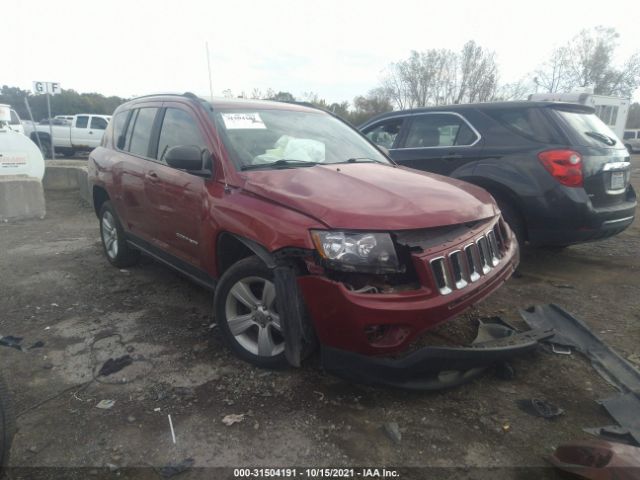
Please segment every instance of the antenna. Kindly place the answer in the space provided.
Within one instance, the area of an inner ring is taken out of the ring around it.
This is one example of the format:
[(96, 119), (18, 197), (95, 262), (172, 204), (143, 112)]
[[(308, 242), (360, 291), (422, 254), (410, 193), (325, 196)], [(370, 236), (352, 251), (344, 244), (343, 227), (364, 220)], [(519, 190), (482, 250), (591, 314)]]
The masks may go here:
[(209, 41), (205, 42), (206, 48), (207, 62), (209, 79), (210, 95), (210, 100), (213, 101), (213, 95), (212, 78), (210, 60), (210, 56), (208, 42)]

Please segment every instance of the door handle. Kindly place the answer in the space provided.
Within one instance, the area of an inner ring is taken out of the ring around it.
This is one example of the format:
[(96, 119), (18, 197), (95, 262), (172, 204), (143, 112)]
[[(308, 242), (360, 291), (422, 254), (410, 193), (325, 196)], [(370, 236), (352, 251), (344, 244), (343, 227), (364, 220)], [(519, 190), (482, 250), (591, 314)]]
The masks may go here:
[(154, 171), (150, 171), (152, 172), (148, 172), (145, 176), (148, 180), (152, 182), (156, 182), (160, 180), (159, 179), (158, 174)]

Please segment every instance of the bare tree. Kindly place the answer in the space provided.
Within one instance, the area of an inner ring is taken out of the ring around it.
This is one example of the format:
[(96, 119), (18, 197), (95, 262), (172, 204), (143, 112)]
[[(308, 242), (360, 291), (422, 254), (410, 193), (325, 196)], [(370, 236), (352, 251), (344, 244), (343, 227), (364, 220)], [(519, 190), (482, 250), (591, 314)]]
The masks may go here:
[(495, 59), (495, 53), (484, 49), (471, 40), (464, 45), (462, 51), (459, 56), (459, 64), (460, 82), (457, 88), (457, 97), (454, 103), (461, 103), (482, 102), (491, 100), (496, 92), (498, 76), (498, 69)]
[(545, 92), (552, 93), (566, 90), (568, 81), (569, 59), (570, 53), (568, 47), (559, 47), (554, 50), (550, 59), (546, 62), (535, 73), (534, 81), (536, 85), (543, 88)]
[(470, 40), (459, 53), (444, 49), (432, 49), (422, 52), (412, 51), (407, 59), (391, 64), (388, 68), (382, 82), (382, 92), (400, 109), (443, 104), (491, 100), (495, 94), (498, 80), (498, 69), (493, 52), (485, 50)]
[(556, 48), (553, 52), (551, 58), (540, 68), (536, 72), (537, 85), (541, 87), (548, 92), (562, 92), (569, 91), (578, 87), (592, 87), (596, 94), (630, 97), (640, 84), (640, 52), (636, 52), (621, 65), (614, 65), (614, 59), (619, 35), (615, 29), (599, 26), (592, 29), (584, 29), (565, 46)]

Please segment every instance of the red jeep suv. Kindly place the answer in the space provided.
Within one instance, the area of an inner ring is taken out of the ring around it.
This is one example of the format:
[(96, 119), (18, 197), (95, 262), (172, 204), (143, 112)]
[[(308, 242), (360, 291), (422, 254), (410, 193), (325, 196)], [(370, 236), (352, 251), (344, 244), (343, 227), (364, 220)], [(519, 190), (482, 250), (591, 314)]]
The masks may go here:
[[(142, 252), (172, 267), (214, 292), (215, 319), (231, 349), (240, 357), (261, 367), (296, 365), (320, 343), (323, 362), (346, 375), (349, 364), (358, 365), (375, 376), (394, 378), (399, 371), (405, 380), (451, 364), (436, 354), (419, 350), (403, 358), (397, 358), (421, 333), (455, 316), (494, 291), (513, 273), (518, 261), (517, 242), (491, 196), (482, 189), (460, 181), (399, 167), (358, 131), (327, 112), (297, 104), (223, 99), (207, 102), (191, 94), (142, 96), (118, 107), (100, 145), (89, 157), (89, 177), (106, 257), (117, 268), (132, 265)], [(512, 338), (507, 346), (487, 347), (473, 362), (488, 361), (519, 346)], [(453, 355), (467, 358), (472, 352)]]

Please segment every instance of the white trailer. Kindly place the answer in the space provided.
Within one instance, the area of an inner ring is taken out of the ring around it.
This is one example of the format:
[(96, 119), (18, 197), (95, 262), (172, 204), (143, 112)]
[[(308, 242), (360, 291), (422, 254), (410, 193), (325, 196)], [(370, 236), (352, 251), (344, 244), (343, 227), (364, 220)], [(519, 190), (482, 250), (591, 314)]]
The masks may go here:
[(587, 92), (572, 92), (568, 93), (538, 93), (529, 95), (528, 101), (544, 101), (567, 102), (576, 103), (593, 107), (597, 116), (615, 133), (620, 140), (623, 138), (630, 105), (630, 100), (611, 96), (598, 95)]

